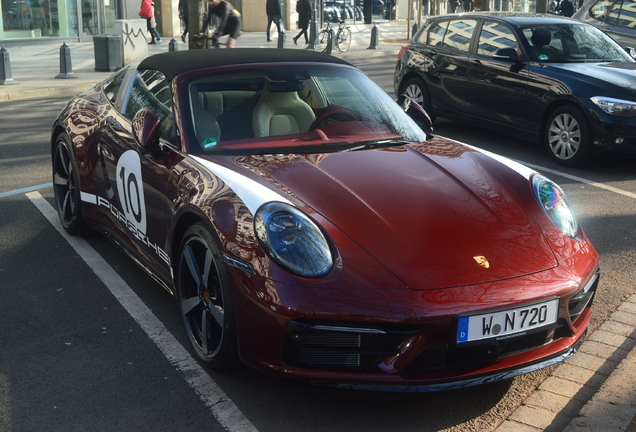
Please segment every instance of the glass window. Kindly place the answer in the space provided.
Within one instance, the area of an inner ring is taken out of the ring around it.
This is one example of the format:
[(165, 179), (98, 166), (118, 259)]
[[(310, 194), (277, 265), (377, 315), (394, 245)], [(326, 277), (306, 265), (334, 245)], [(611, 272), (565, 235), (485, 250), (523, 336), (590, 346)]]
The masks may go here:
[(604, 20), (605, 15), (610, 8), (612, 3), (615, 0), (601, 0), (592, 6), (590, 10), (590, 15), (595, 18), (602, 21)]
[(471, 39), (475, 29), (477, 22), (476, 20), (454, 20), (449, 22), (448, 29), (444, 38), (444, 46), (456, 49), (463, 52), (468, 52), (469, 50)]
[(0, 40), (21, 39), (51, 37), (72, 37), (78, 35), (77, 0), (0, 0), (0, 9), (2, 22), (0, 26)]
[(500, 23), (487, 21), (483, 25), (480, 34), (478, 45), (478, 54), (489, 56), (494, 55), (497, 50), (504, 48), (518, 48), (518, 43), (516, 37), (508, 27)]
[[(439, 22), (434, 23), (426, 34), (428, 37), (428, 44), (435, 46), (441, 46), (442, 45), (447, 26), (448, 26), (448, 21), (439, 23)], [(422, 33), (421, 35), (422, 39), (426, 33)]]
[(121, 87), (121, 84), (123, 80), (128, 67), (125, 67), (103, 82), (102, 87), (104, 93), (109, 101), (115, 106), (118, 111), (121, 111), (121, 106), (117, 102), (117, 96)]
[(522, 34), (526, 38), (536, 60), (543, 62), (565, 62), (569, 63), (590, 62), (635, 62), (623, 49), (604, 33), (595, 27), (583, 24), (551, 24), (522, 28)]
[(172, 142), (174, 137), (173, 133), (172, 99), (168, 81), (161, 72), (154, 70), (145, 70), (137, 73), (133, 85), (132, 89), (125, 104), (125, 110), (124, 115), (131, 120), (138, 111), (143, 108), (149, 108), (158, 116), (161, 122), (161, 137)]
[(187, 132), (190, 152), (226, 151), (236, 153), (322, 153), (364, 148), (367, 142), (376, 142), (381, 146), (389, 146), (398, 141), (419, 142), (425, 141), (424, 133), (385, 92), (363, 73), (345, 68), (310, 66), (287, 66), (199, 75), (185, 82), (183, 93), (189, 96), (188, 105), (184, 107), (184, 120), (188, 123)]
[(626, 0), (622, 1), (618, 1), (610, 12), (607, 18), (607, 23), (623, 27), (634, 28), (636, 27), (636, 3), (631, 0)]

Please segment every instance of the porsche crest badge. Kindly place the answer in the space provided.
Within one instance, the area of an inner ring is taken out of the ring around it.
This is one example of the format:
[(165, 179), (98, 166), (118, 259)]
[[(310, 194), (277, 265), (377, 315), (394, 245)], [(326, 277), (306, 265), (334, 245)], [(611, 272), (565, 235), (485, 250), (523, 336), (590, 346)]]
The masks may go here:
[(474, 256), (473, 259), (481, 266), (485, 268), (489, 268), (490, 265), (488, 261), (485, 256)]

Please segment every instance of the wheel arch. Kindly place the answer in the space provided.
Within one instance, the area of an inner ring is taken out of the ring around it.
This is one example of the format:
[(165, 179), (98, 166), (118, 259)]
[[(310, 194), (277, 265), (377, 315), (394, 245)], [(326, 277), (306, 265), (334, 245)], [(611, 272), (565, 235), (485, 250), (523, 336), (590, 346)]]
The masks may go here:
[(417, 72), (413, 70), (408, 72), (401, 78), (397, 92), (396, 97), (399, 97), (403, 92), (407, 82), (414, 78), (418, 79), (426, 89), (430, 96), (430, 90), (426, 81), (422, 76), (422, 75)]
[(55, 147), (57, 138), (60, 134), (64, 133), (68, 134), (67, 130), (59, 123), (55, 123), (57, 124), (54, 124), (51, 136), (50, 145), (50, 149), (51, 153), (52, 153)]
[(571, 106), (577, 108), (584, 114), (585, 118), (589, 126), (591, 123), (589, 116), (588, 108), (577, 99), (562, 98), (554, 100), (544, 109), (543, 114), (541, 119), (540, 128), (538, 132), (540, 144), (545, 145), (545, 138), (544, 133), (548, 120), (554, 111), (562, 107), (567, 106)]
[(174, 274), (176, 289), (176, 275), (178, 270), (177, 265), (180, 252), (180, 248), (186, 232), (190, 227), (200, 222), (205, 223), (210, 228), (210, 232), (214, 235), (216, 241), (222, 246), (225, 244), (221, 241), (221, 237), (215, 224), (206, 216), (198, 212), (191, 209), (186, 209), (182, 214), (178, 216), (176, 222), (173, 226), (170, 251), (172, 267)]

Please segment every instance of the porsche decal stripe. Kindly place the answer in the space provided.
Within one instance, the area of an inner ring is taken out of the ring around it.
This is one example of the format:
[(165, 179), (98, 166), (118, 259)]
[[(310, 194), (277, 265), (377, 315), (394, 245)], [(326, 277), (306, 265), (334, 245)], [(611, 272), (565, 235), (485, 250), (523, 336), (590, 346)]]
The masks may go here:
[(84, 192), (80, 192), (81, 201), (92, 204), (97, 205), (97, 196), (93, 194), (91, 194)]
[(251, 213), (255, 214), (258, 208), (265, 203), (274, 201), (286, 203), (292, 205), (288, 199), (274, 191), (256, 182), (229, 169), (199, 157), (193, 156), (191, 157), (205, 167), (229, 186), (244, 203)]
[(225, 429), (231, 432), (258, 432), (252, 424), (181, 344), (176, 339), (110, 265), (105, 262), (101, 257), (84, 239), (68, 235), (61, 226), (59, 221), (57, 212), (42, 196), (39, 192), (31, 192), (26, 195), (51, 224), (95, 273), (113, 295), (144, 331), (197, 394), (214, 416)]

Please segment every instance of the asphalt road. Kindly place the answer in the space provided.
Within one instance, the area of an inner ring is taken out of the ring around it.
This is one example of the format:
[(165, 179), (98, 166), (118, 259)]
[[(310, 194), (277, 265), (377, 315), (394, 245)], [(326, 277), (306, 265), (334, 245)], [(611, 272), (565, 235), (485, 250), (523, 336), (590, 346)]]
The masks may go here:
[[(101, 280), (23, 192), (2, 196), (8, 192), (50, 183), (49, 126), (65, 102), (62, 98), (5, 103), (0, 103), (0, 336), (0, 431), (226, 431), (213, 414), (215, 403), (201, 400), (191, 374), (172, 363), (154, 338), (150, 337), (111, 291), (110, 280)], [(492, 430), (549, 374), (549, 369), (507, 381), (479, 387), (429, 394), (392, 394), (343, 391), (296, 385), (271, 379), (245, 368), (227, 373), (204, 372), (221, 390), (223, 397), (232, 402), (249, 425), (228, 427), (238, 432), (250, 430), (283, 432), (314, 431), (441, 431)], [(530, 164), (563, 186), (576, 208), (580, 221), (601, 256), (602, 272), (592, 327), (596, 328), (625, 299), (634, 292), (636, 186), (634, 158), (600, 159), (595, 166), (584, 170), (564, 169), (550, 162), (543, 149), (527, 141), (439, 120), (435, 125), (435, 132)], [(164, 335), (173, 335), (168, 344), (187, 346), (174, 299), (101, 235), (93, 234), (86, 238), (89, 247), (128, 285), (166, 329)], [(378, 58), (358, 65), (391, 94), (392, 67), (386, 59)], [(52, 187), (37, 189), (47, 203), (52, 203)]]

